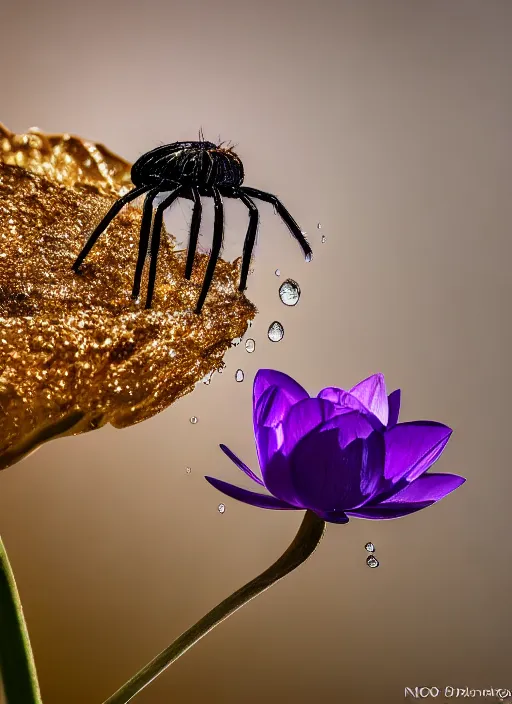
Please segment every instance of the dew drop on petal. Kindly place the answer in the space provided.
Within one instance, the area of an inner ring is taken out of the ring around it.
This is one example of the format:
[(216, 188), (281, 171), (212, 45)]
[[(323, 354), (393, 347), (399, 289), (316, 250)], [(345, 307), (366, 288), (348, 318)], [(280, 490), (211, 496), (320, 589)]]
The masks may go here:
[(365, 548), (368, 552), (372, 553), (375, 551), (375, 547), (373, 543), (371, 542), (369, 542), (365, 544)]
[(366, 561), (366, 564), (371, 568), (375, 568), (379, 566), (379, 561), (373, 555), (369, 555)]
[(326, 238), (325, 235), (322, 235), (321, 242), (324, 243), (326, 242)]
[(225, 508), (226, 508), (224, 504), (222, 502), (220, 505), (219, 503), (218, 509), (219, 513), (223, 514), (225, 512)]
[(276, 269), (275, 271), (275, 275), (279, 277), (281, 273), (280, 270), (281, 269)]
[(199, 419), (195, 416), (192, 416), (190, 419), (190, 423), (193, 424), (197, 424), (198, 420)]
[(235, 374), (235, 380), (238, 382), (242, 382), (244, 379), (244, 373), (242, 369), (238, 369)]
[(268, 333), (268, 337), (270, 341), (274, 342), (278, 342), (283, 339), (284, 333), (284, 329), (280, 322), (275, 321), (269, 326)]
[(289, 306), (293, 306), (297, 304), (299, 300), (300, 296), (300, 288), (297, 282), (291, 279), (288, 279), (282, 283), (279, 289), (279, 295), (281, 300), (285, 305)]
[(253, 353), (255, 350), (255, 343), (254, 339), (250, 338), (246, 340), (245, 344), (245, 348), (248, 353)]

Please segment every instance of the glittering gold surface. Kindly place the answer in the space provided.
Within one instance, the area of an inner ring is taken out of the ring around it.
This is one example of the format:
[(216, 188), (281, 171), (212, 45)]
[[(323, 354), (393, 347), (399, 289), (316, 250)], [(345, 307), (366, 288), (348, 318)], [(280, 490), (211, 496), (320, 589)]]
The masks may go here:
[(103, 145), (95, 143), (67, 134), (46, 135), (37, 128), (31, 128), (27, 134), (15, 134), (0, 123), (0, 161), (6, 164), (20, 166), (51, 181), (70, 187), (77, 185), (90, 186), (93, 191), (108, 195), (122, 196), (132, 188), (130, 177), (131, 164), (113, 153)]
[(109, 422), (119, 429), (151, 417), (194, 388), (195, 384), (222, 364), (222, 358), (234, 339), (243, 335), (256, 312), (254, 306), (237, 289), (240, 264), (219, 260), (216, 275), (200, 316), (193, 312), (206, 268), (207, 256), (198, 254), (191, 282), (184, 280), (185, 253), (173, 251), (171, 237), (163, 236), (152, 310), (147, 311), (130, 297), (136, 260), (141, 208), (127, 206), (114, 220), (84, 263), (81, 277), (70, 269), (88, 234), (116, 199), (94, 191), (91, 184), (64, 186), (55, 173), (52, 181), (22, 167), (0, 164), (0, 469), (9, 466), (50, 438), (87, 431)]

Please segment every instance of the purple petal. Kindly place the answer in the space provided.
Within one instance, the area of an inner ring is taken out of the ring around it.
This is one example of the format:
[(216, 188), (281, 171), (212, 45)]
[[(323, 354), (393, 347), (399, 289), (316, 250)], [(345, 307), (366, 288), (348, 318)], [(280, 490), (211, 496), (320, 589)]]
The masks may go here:
[(205, 478), (210, 484), (223, 493), (228, 496), (244, 503), (257, 507), (269, 509), (292, 510), (297, 508), (286, 503), (272, 496), (259, 494), (255, 492), (249, 491), (218, 479), (206, 475)]
[(279, 451), (283, 441), (282, 424), (276, 428), (260, 426), (255, 427), (255, 440), (260, 469), (265, 482), (265, 468), (272, 459), (275, 453)]
[(304, 508), (298, 498), (292, 481), (291, 468), (289, 458), (285, 457), (281, 452), (277, 452), (271, 458), (262, 468), (262, 473), (265, 485), (269, 492), (278, 498), (297, 507)]
[(323, 432), (333, 429), (338, 429), (338, 440), (340, 448), (345, 448), (352, 442), (358, 438), (365, 439), (374, 431), (367, 414), (364, 415), (355, 411), (343, 413), (334, 417), (315, 429), (315, 432)]
[(349, 508), (355, 508), (368, 501), (376, 491), (383, 472), (384, 456), (384, 443), (380, 433), (373, 433), (369, 438), (356, 440), (344, 448), (340, 447), (338, 428), (322, 432), (312, 432), (297, 444), (290, 457), (291, 475), (297, 498), (301, 505), (319, 511), (343, 511)]
[(397, 389), (388, 396), (388, 400), (389, 414), (388, 419), (387, 428), (390, 429), (395, 426), (398, 422), (400, 408), (401, 402), (401, 390)]
[(339, 511), (329, 511), (325, 512), (317, 511), (317, 515), (327, 522), (339, 524), (344, 524), (348, 523), (349, 519), (347, 515), (343, 512)]
[(429, 473), (431, 474), (424, 474), (391, 497), (379, 503), (379, 506), (385, 507), (389, 504), (402, 504), (400, 503), (412, 504), (418, 502), (436, 502), (443, 498), (460, 486), (466, 481), (463, 477), (457, 475), (449, 474)]
[(315, 398), (308, 398), (297, 403), (291, 408), (283, 422), (282, 430), (283, 434), (283, 441), (281, 449), (284, 455), (289, 455), (297, 443), (306, 435), (315, 428), (333, 418), (337, 413), (335, 405), (326, 400)]
[(226, 446), (222, 444), (219, 445), (221, 449), (244, 473), (254, 481), (263, 487), (264, 485), (263, 481), (244, 463)]
[(290, 406), (305, 398), (309, 398), (309, 395), (305, 389), (289, 376), (279, 371), (267, 369), (260, 369), (256, 374), (253, 385), (253, 408), (255, 409), (262, 394), (271, 386), (277, 386), (286, 396)]
[(329, 401), (335, 405), (337, 410), (338, 415), (355, 411), (367, 416), (368, 420), (372, 425), (375, 430), (382, 430), (383, 426), (380, 420), (364, 406), (359, 399), (358, 399), (349, 392), (336, 387), (328, 387), (319, 391), (318, 398)]
[(399, 424), (384, 434), (386, 449), (386, 458), (384, 476), (394, 483), (403, 478), (412, 481), (427, 471), (442, 453), (450, 437), (452, 430), (443, 424), (427, 421), (417, 421), (415, 422)]
[(384, 374), (375, 374), (359, 383), (350, 390), (350, 394), (356, 398), (386, 426), (388, 422), (388, 413), (389, 413)]
[(408, 515), (427, 507), (433, 504), (435, 502), (419, 502), (421, 503), (409, 504), (389, 504), (384, 507), (366, 508), (366, 506), (355, 511), (347, 511), (347, 516), (373, 520), (382, 520), (398, 518)]
[(261, 426), (274, 427), (281, 423), (293, 405), (286, 394), (276, 386), (270, 386), (263, 392), (254, 406), (253, 411), (253, 417), (254, 429)]

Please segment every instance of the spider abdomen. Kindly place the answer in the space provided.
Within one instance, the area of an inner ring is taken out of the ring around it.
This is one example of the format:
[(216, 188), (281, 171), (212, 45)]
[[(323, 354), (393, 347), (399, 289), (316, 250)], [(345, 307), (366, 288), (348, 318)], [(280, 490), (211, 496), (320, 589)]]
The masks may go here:
[(186, 186), (195, 186), (201, 191), (208, 192), (213, 185), (227, 194), (231, 191), (240, 187), (243, 182), (244, 176), (243, 164), (238, 156), (230, 149), (225, 149), (210, 142), (178, 142), (156, 148), (140, 157), (133, 165), (131, 171), (131, 179), (135, 186), (155, 186), (163, 184)]

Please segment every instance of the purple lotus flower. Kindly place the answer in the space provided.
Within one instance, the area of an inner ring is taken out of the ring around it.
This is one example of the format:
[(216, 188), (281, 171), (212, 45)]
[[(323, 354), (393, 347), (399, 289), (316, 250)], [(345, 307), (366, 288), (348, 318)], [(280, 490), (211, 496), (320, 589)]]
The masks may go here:
[(442, 454), (452, 432), (447, 426), (433, 421), (398, 422), (400, 403), (400, 389), (387, 396), (384, 377), (380, 374), (373, 375), (348, 391), (333, 387), (324, 388), (314, 399), (292, 378), (278, 371), (263, 369), (256, 374), (253, 389), (253, 412), (254, 430), (262, 480), (223, 444), (219, 446), (238, 467), (257, 484), (267, 489), (270, 495), (249, 491), (212, 477), (205, 477), (210, 484), (232, 498), (261, 508), (292, 510), (310, 509), (328, 522), (347, 523), (350, 516), (369, 519), (388, 519), (402, 517), (433, 504), (461, 485), (466, 478), (451, 474), (426, 473)]

